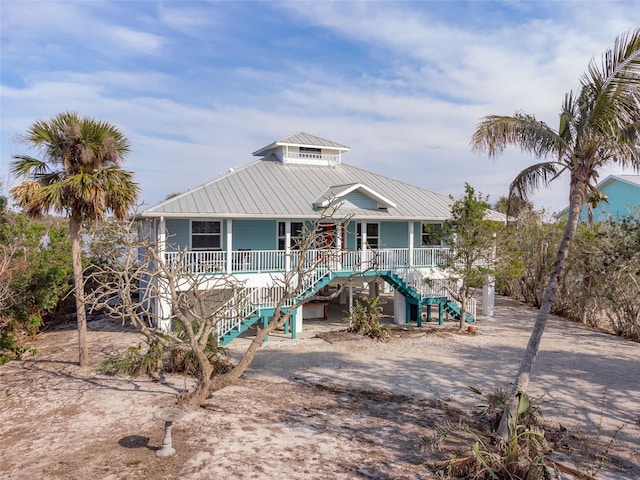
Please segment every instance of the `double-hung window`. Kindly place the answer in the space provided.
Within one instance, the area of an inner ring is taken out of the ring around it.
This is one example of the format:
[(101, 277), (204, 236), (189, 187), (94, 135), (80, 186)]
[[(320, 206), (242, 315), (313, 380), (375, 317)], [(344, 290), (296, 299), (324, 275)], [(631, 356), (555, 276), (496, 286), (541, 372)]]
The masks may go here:
[(221, 221), (199, 221), (193, 220), (191, 223), (191, 248), (194, 250), (221, 250)]
[(429, 223), (422, 223), (421, 247), (437, 247), (441, 246), (442, 238), (443, 237), (442, 226), (441, 224)]
[[(298, 245), (300, 238), (302, 234), (303, 226), (303, 222), (291, 222), (291, 249), (298, 249)], [(278, 250), (286, 250), (286, 222), (278, 222), (278, 237), (277, 235)]]
[[(372, 249), (377, 249), (379, 246), (379, 223), (366, 223), (366, 238), (367, 248)], [(362, 224), (358, 222), (357, 227), (356, 240), (357, 250), (362, 250)]]

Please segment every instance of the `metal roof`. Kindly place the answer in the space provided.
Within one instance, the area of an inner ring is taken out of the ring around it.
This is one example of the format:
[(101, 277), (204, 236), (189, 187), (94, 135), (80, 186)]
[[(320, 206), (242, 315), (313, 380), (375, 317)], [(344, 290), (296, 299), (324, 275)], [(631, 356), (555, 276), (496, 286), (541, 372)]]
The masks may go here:
[(252, 153), (255, 156), (261, 156), (280, 146), (316, 147), (325, 147), (337, 150), (348, 151), (351, 149), (344, 145), (328, 140), (303, 132), (299, 132), (272, 143)]
[(343, 163), (333, 166), (320, 166), (282, 163), (264, 158), (145, 210), (138, 215), (143, 218), (156, 217), (246, 218), (308, 219), (318, 217), (318, 211), (313, 208), (313, 202), (334, 187), (357, 184), (363, 185), (369, 190), (384, 196), (394, 205), (385, 210), (351, 209), (342, 213), (351, 215), (355, 218), (383, 220), (428, 220), (441, 221), (450, 217), (451, 198)]

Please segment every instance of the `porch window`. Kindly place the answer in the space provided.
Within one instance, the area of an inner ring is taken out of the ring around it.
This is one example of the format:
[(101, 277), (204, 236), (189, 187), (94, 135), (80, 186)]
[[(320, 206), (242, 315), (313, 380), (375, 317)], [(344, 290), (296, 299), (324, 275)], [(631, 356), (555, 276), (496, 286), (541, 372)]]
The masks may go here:
[[(379, 223), (366, 223), (366, 236), (367, 248), (373, 249), (377, 249), (379, 246)], [(357, 250), (362, 250), (362, 224), (357, 222), (356, 245)]]
[(191, 221), (191, 248), (194, 250), (221, 250), (221, 221)]
[(428, 247), (441, 246), (443, 235), (442, 224), (427, 223), (423, 223), (422, 227), (421, 246)]
[[(298, 249), (299, 247), (298, 243), (303, 231), (303, 222), (291, 222), (291, 249)], [(278, 250), (286, 250), (286, 222), (278, 222), (278, 237), (277, 235)]]

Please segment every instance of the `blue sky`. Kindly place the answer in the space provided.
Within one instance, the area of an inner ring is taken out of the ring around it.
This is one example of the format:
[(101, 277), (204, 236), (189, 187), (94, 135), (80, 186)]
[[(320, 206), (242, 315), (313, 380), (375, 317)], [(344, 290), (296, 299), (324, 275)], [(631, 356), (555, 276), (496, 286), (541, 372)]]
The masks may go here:
[[(599, 59), (619, 34), (640, 25), (638, 2), (592, 1), (510, 1), (332, 2), (60, 1), (1, 0), (0, 159), (3, 191), (16, 181), (7, 175), (12, 154), (29, 152), (14, 139), (33, 122), (69, 110), (116, 124), (130, 138), (133, 148), (124, 167), (135, 172), (145, 204), (156, 204), (169, 194), (189, 189), (254, 160), (250, 153), (275, 140), (303, 131), (350, 146), (345, 162), (443, 194), (462, 195), (466, 181), (494, 201), (506, 194), (510, 180), (535, 159), (512, 149), (495, 161), (471, 152), (468, 144), (475, 125), (483, 115), (528, 112), (555, 127), (563, 95), (576, 87), (591, 58)], [(556, 212), (567, 203), (567, 179), (533, 196), (534, 205)]]

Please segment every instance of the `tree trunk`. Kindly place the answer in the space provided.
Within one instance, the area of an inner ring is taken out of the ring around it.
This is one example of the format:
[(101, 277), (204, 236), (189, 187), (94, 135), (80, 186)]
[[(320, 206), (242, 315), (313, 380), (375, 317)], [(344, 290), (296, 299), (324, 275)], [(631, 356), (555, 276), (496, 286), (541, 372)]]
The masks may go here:
[(534, 362), (537, 356), (542, 336), (544, 332), (552, 303), (555, 298), (561, 275), (576, 231), (585, 190), (585, 184), (582, 180), (572, 181), (568, 217), (563, 236), (542, 297), (541, 304), (530, 338), (512, 389), (509, 396), (506, 400), (505, 409), (497, 433), (498, 438), (505, 442), (509, 439), (516, 421), (519, 397), (527, 392), (530, 376)]
[(207, 399), (210, 394), (226, 387), (236, 382), (246, 370), (252, 362), (258, 350), (262, 345), (266, 337), (278, 328), (283, 326), (286, 321), (290, 318), (290, 312), (278, 314), (279, 309), (276, 309), (275, 317), (279, 317), (277, 321), (272, 321), (264, 328), (258, 330), (253, 340), (236, 365), (228, 372), (212, 379), (210, 371), (206, 378), (202, 378), (194, 391), (186, 394), (179, 401), (180, 404), (193, 406), (200, 405)]
[(460, 315), (459, 330), (464, 330), (465, 326), (465, 320), (467, 309), (467, 305), (468, 301), (467, 297), (463, 294), (460, 298), (460, 303), (461, 307), (460, 308)]
[(82, 367), (88, 365), (89, 360), (87, 340), (87, 323), (85, 306), (84, 283), (82, 264), (81, 236), (80, 232), (82, 224), (71, 216), (69, 224), (70, 232), (69, 231), (72, 249), (72, 259), (74, 286), (79, 348), (79, 365)]

